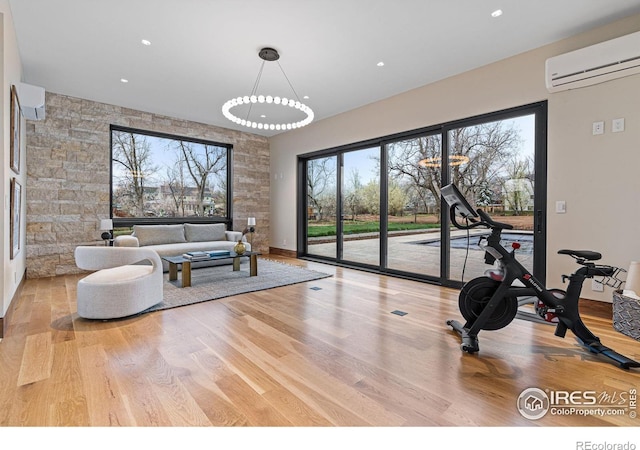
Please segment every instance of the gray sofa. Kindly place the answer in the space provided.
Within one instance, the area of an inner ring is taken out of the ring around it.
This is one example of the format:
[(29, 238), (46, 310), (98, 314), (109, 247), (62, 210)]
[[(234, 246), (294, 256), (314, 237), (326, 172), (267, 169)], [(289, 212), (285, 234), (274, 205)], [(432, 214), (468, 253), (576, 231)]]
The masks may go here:
[[(232, 251), (239, 239), (245, 243), (246, 248), (248, 252), (252, 248), (240, 231), (227, 231), (225, 224), (191, 224), (187, 223), (173, 225), (134, 225), (132, 235), (117, 236), (114, 240), (114, 246), (123, 247), (143, 247), (156, 251), (160, 257), (169, 256), (178, 256), (188, 252), (196, 251), (225, 250)], [(208, 261), (191, 263), (194, 268), (224, 263), (231, 263), (231, 259), (223, 261)], [(162, 261), (164, 272), (168, 271), (168, 265), (167, 261)]]

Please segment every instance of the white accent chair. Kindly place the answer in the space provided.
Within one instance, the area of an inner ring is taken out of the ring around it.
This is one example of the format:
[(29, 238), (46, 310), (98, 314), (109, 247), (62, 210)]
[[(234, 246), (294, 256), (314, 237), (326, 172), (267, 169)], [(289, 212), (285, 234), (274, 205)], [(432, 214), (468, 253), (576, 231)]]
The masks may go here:
[(127, 317), (141, 312), (163, 301), (163, 273), (161, 259), (155, 251), (143, 248), (119, 247), (80, 246), (75, 249), (76, 264), (80, 269), (96, 271), (78, 281), (77, 290), (77, 311), (79, 316), (88, 319), (110, 319)]

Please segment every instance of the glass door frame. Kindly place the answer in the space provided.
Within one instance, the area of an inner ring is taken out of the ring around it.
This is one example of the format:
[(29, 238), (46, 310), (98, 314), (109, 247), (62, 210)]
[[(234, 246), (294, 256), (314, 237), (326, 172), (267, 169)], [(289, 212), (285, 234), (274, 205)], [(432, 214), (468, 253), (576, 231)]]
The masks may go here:
[[(344, 226), (342, 218), (343, 206), (344, 160), (344, 155), (351, 152), (378, 147), (381, 160), (381, 174), (382, 172), (382, 148), (380, 139), (375, 139), (337, 148), (320, 151), (298, 156), (297, 167), (297, 190), (298, 194), (297, 209), (297, 257), (329, 262), (333, 262), (344, 267), (350, 267), (377, 272), (381, 264), (373, 265), (344, 259)], [(304, 212), (308, 210), (307, 193), (307, 161), (334, 156), (337, 158), (336, 165), (336, 245), (335, 258), (308, 253), (308, 223)], [(383, 177), (379, 175), (381, 188), (381, 204), (386, 198), (386, 186), (382, 187)], [(382, 234), (380, 231), (380, 248), (378, 252), (382, 252)], [(383, 225), (383, 213), (381, 209), (380, 230)]]
[[(530, 115), (535, 115), (534, 171), (535, 175), (534, 194), (534, 244), (533, 275), (544, 284), (546, 277), (546, 261), (547, 175), (547, 100), (530, 104), (445, 123), (438, 125), (330, 149), (298, 155), (297, 169), (297, 257), (307, 259), (333, 263), (340, 266), (350, 267), (457, 288), (462, 287), (462, 282), (450, 279), (450, 223), (448, 207), (442, 198), (440, 208), (441, 238), (440, 265), (440, 277), (403, 271), (388, 268), (388, 162), (386, 146), (398, 141), (441, 133), (441, 161), (447, 161), (449, 152), (449, 131), (460, 128)], [(343, 260), (342, 243), (342, 220), (336, 216), (336, 258), (332, 258), (309, 254), (307, 240), (308, 229), (306, 217), (307, 205), (306, 178), (306, 161), (320, 157), (337, 156), (336, 185), (337, 204), (336, 211), (342, 213), (343, 154), (347, 152), (375, 147), (380, 147), (380, 228), (379, 265), (375, 266)], [(443, 165), (441, 176), (442, 185), (448, 184), (450, 179), (448, 167)]]
[[(534, 169), (535, 178), (534, 191), (534, 222), (533, 229), (534, 239), (533, 262), (533, 275), (544, 284), (546, 280), (546, 253), (547, 183), (547, 102), (543, 101), (531, 104), (451, 122), (442, 127), (442, 161), (447, 161), (449, 153), (449, 132), (456, 129), (493, 122), (512, 119), (533, 114), (535, 118)], [(449, 249), (451, 236), (450, 227), (449, 209), (445, 201), (441, 198), (440, 218), (443, 225), (441, 229), (441, 285), (452, 287), (461, 287), (463, 283), (450, 279), (450, 254)], [(450, 183), (450, 172), (447, 166), (443, 166), (441, 177), (443, 187)]]

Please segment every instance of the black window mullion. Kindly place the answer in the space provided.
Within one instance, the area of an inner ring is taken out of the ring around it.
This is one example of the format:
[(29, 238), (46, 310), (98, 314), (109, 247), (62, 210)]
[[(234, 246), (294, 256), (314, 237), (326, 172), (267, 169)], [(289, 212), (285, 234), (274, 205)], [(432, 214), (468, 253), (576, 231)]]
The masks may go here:
[[(441, 244), (440, 265), (441, 280), (449, 280), (450, 276), (450, 253), (449, 249), (450, 237), (450, 232), (448, 207), (445, 201), (441, 197), (440, 202)], [(445, 161), (448, 161), (449, 151), (449, 128), (443, 128), (441, 132), (441, 161), (443, 162), (441, 169), (441, 187), (450, 183), (450, 173), (448, 164), (444, 164)]]
[(379, 265), (382, 270), (386, 270), (388, 262), (388, 253), (387, 249), (388, 241), (388, 202), (389, 198), (388, 175), (388, 157), (385, 145), (381, 144), (380, 147), (380, 184), (379, 182), (380, 190), (380, 232), (379, 245), (380, 243)]
[(336, 174), (337, 178), (336, 191), (336, 257), (339, 261), (343, 260), (343, 211), (342, 190), (344, 178), (344, 152), (339, 152), (337, 155), (337, 169)]

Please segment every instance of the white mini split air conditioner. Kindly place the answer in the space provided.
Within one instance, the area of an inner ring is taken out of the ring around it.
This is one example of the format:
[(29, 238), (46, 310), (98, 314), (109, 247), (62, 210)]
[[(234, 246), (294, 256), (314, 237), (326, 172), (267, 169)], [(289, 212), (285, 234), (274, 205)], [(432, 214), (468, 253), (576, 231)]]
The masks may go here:
[(549, 92), (556, 92), (588, 86), (623, 77), (640, 73), (640, 31), (564, 54), (553, 57), (546, 60), (546, 86)]
[(41, 87), (31, 85), (23, 83), (19, 83), (17, 87), (18, 97), (22, 113), (25, 118), (31, 120), (44, 120), (45, 116), (45, 89)]

